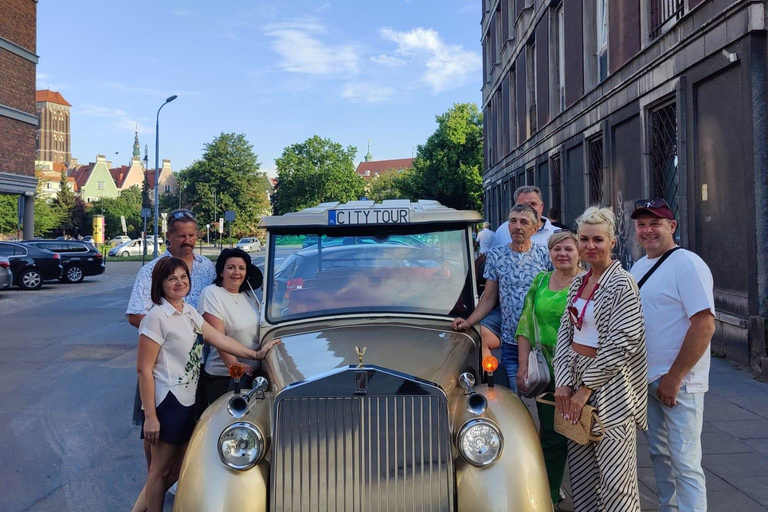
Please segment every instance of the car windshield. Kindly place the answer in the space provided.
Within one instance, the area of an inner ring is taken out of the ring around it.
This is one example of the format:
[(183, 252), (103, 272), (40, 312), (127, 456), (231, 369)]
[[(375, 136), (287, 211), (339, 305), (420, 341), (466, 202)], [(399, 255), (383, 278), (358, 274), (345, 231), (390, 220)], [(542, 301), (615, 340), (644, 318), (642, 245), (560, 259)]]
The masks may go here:
[(250, 243), (254, 240), (250, 238), (243, 238), (241, 239), (240, 239), (239, 243)]
[(435, 230), (432, 224), (432, 230), (414, 231), (396, 230), (349, 234), (271, 233), (270, 269), (273, 273), (272, 285), (268, 293), (267, 313), (270, 322), (275, 323), (290, 319), (350, 313), (388, 312), (433, 314), (452, 316), (470, 314), (474, 304), (470, 277), (469, 248), (466, 231), (463, 227)]

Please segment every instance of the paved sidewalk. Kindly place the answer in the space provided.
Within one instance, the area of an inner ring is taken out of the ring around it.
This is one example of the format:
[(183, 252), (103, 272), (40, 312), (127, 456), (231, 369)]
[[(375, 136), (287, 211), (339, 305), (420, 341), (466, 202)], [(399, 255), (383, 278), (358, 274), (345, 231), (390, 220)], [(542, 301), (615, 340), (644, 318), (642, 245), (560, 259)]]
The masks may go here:
[[(758, 381), (748, 372), (722, 359), (713, 358), (710, 373), (710, 390), (705, 396), (704, 426), (702, 435), (703, 461), (707, 482), (708, 510), (715, 512), (727, 511), (748, 512), (768, 510), (768, 384)], [(660, 507), (645, 433), (639, 432), (638, 437), (638, 472), (642, 511), (657, 511)], [(574, 510), (569, 498), (559, 504), (558, 510), (565, 512)], [(534, 416), (536, 412), (534, 401), (526, 399), (526, 403)], [(565, 488), (569, 496), (570, 491), (566, 476)]]

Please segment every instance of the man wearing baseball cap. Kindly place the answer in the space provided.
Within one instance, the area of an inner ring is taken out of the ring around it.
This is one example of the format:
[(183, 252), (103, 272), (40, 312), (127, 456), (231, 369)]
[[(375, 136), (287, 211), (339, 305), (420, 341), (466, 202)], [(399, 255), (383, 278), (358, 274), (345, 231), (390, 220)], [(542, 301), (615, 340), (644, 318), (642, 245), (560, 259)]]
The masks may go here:
[(676, 245), (674, 235), (677, 225), (669, 205), (663, 199), (639, 200), (631, 217), (635, 222), (637, 240), (647, 254), (633, 265), (631, 272), (639, 286), (646, 326), (648, 369), (648, 429), (649, 447), (662, 511), (707, 511), (705, 478), (701, 465), (701, 434), (703, 419), (704, 394), (708, 389), (710, 358), (709, 345), (715, 330), (714, 318), (713, 279), (709, 268), (699, 256)]

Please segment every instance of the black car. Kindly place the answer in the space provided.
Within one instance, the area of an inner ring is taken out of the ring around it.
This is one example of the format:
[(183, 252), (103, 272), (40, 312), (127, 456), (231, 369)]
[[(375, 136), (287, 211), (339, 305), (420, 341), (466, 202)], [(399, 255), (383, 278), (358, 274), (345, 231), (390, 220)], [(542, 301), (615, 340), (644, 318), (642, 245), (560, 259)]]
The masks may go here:
[(105, 270), (104, 256), (92, 244), (85, 241), (65, 240), (30, 240), (22, 243), (50, 251), (60, 255), (64, 271), (61, 279), (65, 282), (74, 283), (82, 281), (85, 276), (91, 276), (103, 274)]
[(23, 289), (39, 289), (45, 280), (60, 279), (64, 273), (60, 255), (47, 250), (16, 242), (0, 242), (0, 255), (8, 258), (13, 275), (13, 283)]

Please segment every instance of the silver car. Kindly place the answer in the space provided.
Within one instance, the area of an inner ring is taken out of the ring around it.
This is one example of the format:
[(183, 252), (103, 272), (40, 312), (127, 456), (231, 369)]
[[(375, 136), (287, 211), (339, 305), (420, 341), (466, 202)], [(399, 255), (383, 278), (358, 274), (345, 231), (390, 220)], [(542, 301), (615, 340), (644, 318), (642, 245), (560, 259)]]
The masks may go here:
[(252, 237), (248, 237), (246, 238), (241, 238), (236, 245), (236, 247), (248, 253), (253, 252), (259, 252), (261, 249), (261, 244), (258, 238)]
[[(113, 257), (118, 256), (122, 257), (135, 256), (141, 256), (143, 251), (142, 240), (140, 239), (135, 239), (121, 244), (113, 248), (108, 252), (108, 256)], [(148, 253), (151, 253), (152, 246), (148, 243)]]
[(13, 278), (9, 260), (5, 256), (0, 256), (0, 289), (4, 289), (10, 287), (13, 281)]

